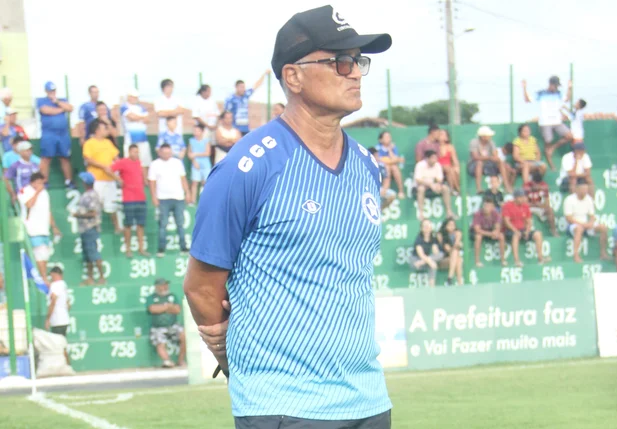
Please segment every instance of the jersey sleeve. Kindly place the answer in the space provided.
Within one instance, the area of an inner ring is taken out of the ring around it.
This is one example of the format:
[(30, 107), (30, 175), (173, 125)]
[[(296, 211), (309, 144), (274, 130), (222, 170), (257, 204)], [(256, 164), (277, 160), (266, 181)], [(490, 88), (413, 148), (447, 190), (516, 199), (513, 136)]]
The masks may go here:
[(7, 169), (5, 171), (4, 177), (8, 179), (15, 179), (16, 177), (16, 166), (17, 162), (15, 162)]
[(235, 109), (234, 108), (233, 99), (232, 95), (225, 100), (224, 109), (225, 110), (234, 113)]
[(573, 214), (573, 208), (572, 199), (568, 197), (567, 197), (564, 202), (563, 210), (564, 216), (572, 216)]
[(86, 104), (82, 104), (79, 109), (78, 115), (80, 120), (84, 121), (85, 120), (86, 112)]
[(240, 250), (241, 244), (244, 238), (256, 223), (256, 218), (262, 186), (265, 181), (265, 172), (256, 166), (250, 168), (246, 157), (238, 161), (228, 157), (214, 167), (203, 189), (196, 216), (191, 249), (191, 255), (202, 262), (228, 270), (232, 269)]

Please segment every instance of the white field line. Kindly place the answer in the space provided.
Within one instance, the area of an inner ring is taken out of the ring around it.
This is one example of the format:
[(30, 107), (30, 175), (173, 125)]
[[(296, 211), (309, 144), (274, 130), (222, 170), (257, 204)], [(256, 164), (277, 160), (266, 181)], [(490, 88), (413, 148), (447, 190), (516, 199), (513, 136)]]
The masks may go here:
[(125, 393), (117, 394), (115, 398), (105, 399), (90, 400), (78, 402), (72, 402), (68, 405), (74, 406), (91, 405), (100, 405), (113, 404), (121, 402), (125, 402), (134, 398), (134, 394), (129, 392), (130, 393)]
[[(126, 392), (136, 396), (168, 394), (200, 391), (226, 389), (227, 385), (220, 383), (212, 384), (200, 385), (193, 387), (189, 386), (176, 388), (152, 388), (152, 390), (148, 390), (133, 392)], [(99, 393), (101, 394), (85, 395), (71, 395), (67, 394), (53, 395), (54, 398), (68, 400), (95, 400), (113, 397), (116, 393)], [(71, 405), (75, 405), (73, 402)]]
[(36, 395), (28, 397), (30, 401), (34, 402), (43, 407), (51, 410), (59, 414), (62, 414), (70, 417), (74, 419), (82, 421), (94, 428), (99, 429), (127, 429), (111, 423), (101, 418), (70, 408), (63, 404), (58, 403), (50, 399), (46, 398), (44, 394), (40, 393)]

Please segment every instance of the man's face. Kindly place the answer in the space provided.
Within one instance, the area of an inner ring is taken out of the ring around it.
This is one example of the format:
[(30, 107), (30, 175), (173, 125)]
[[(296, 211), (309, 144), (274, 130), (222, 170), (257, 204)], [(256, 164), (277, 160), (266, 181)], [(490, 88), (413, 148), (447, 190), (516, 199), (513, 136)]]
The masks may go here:
[(161, 159), (166, 160), (170, 159), (172, 155), (172, 151), (170, 147), (164, 147), (159, 150), (159, 155)]
[(175, 131), (177, 124), (177, 118), (167, 119), (167, 127), (169, 131)]
[(515, 202), (517, 205), (521, 205), (525, 203), (526, 202), (526, 198), (523, 194), (523, 196), (519, 196), (515, 197)]
[(240, 83), (236, 85), (236, 91), (237, 95), (242, 96), (245, 94), (246, 90), (246, 86), (244, 83)]
[(211, 89), (209, 88), (201, 92), (200, 91), (200, 95), (203, 97), (201, 98), (208, 99), (210, 97), (211, 93)]
[(22, 150), (20, 153), (20, 155), (24, 160), (29, 161), (32, 155), (32, 149), (28, 149), (26, 150)]
[(97, 127), (95, 134), (96, 138), (101, 139), (102, 139), (108, 136), (109, 132), (108, 134), (107, 125), (102, 123)]
[(575, 158), (580, 160), (581, 159), (582, 159), (585, 153), (585, 150), (578, 150), (574, 151)]
[(484, 202), (483, 205), (483, 212), (488, 215), (489, 214), (490, 214), (494, 211), (495, 207), (493, 203), (491, 202)]
[(89, 90), (89, 94), (92, 101), (98, 101), (99, 97), (99, 89), (95, 87), (94, 87)]
[(8, 123), (11, 125), (15, 125), (17, 122), (17, 113), (14, 113), (8, 116)]
[(491, 176), (490, 181), (490, 183), (491, 189), (496, 190), (498, 189), (500, 184), (500, 180), (498, 176)]
[(548, 90), (551, 92), (557, 92), (558, 90), (558, 86), (554, 84), (549, 84)]
[(426, 158), (427, 159), (427, 163), (430, 167), (434, 166), (437, 162), (437, 155), (434, 154)]
[(139, 100), (138, 97), (137, 97), (130, 95), (127, 98), (128, 103), (133, 104), (138, 104)]
[(576, 187), (576, 193), (579, 198), (579, 199), (583, 199), (588, 193), (588, 185), (586, 184), (578, 184)]
[(170, 97), (171, 96), (173, 92), (174, 86), (173, 84), (169, 84), (165, 86), (162, 91), (163, 93), (166, 97)]
[(39, 179), (32, 182), (31, 181), (31, 186), (37, 191), (43, 189), (44, 185), (44, 181)]
[(97, 117), (102, 118), (107, 118), (108, 114), (108, 110), (106, 105), (101, 104), (101, 105), (96, 106), (95, 112), (96, 110)]
[(56, 97), (56, 90), (51, 90), (53, 91), (46, 91), (48, 97), (53, 99), (54, 98)]
[[(317, 107), (325, 113), (332, 113), (346, 116), (362, 108), (361, 91), (361, 81), (362, 75), (358, 66), (354, 63), (351, 73), (345, 77), (337, 74), (336, 63), (330, 64), (308, 64), (301, 67), (299, 76), (302, 86), (300, 95), (306, 103)], [(342, 54), (348, 54), (355, 57), (360, 54), (359, 48), (336, 53), (324, 51), (317, 51), (305, 57), (299, 61), (311, 61), (330, 58)]]
[(166, 295), (169, 289), (169, 288), (168, 284), (163, 284), (161, 285), (156, 285), (155, 288), (155, 292), (159, 295)]
[(231, 112), (229, 112), (225, 114), (221, 120), (222, 123), (227, 126), (231, 126), (233, 123), (233, 117)]
[(129, 150), (129, 159), (135, 161), (139, 159), (139, 148), (135, 147), (134, 147), (130, 149)]
[(479, 139), (482, 144), (487, 144), (491, 141), (491, 137), (489, 136), (479, 136)]
[(202, 129), (198, 127), (194, 127), (193, 131), (194, 135), (194, 136), (197, 140), (201, 140), (202, 138), (204, 133)]

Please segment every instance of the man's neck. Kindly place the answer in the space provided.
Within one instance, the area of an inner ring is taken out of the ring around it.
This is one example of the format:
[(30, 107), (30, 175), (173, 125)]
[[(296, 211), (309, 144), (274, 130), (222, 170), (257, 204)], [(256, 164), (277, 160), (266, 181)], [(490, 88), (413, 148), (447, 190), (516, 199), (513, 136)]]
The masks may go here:
[(292, 104), (290, 103), (281, 117), (300, 137), (309, 149), (319, 152), (324, 152), (341, 149), (343, 144), (343, 136), (340, 124), (340, 118), (335, 116), (319, 116), (314, 114), (304, 105)]

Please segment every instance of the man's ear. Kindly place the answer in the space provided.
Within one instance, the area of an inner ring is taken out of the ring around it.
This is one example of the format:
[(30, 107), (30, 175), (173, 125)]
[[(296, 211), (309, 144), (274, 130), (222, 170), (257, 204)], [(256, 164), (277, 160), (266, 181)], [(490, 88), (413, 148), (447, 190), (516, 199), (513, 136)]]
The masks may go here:
[(281, 77), (281, 83), (285, 92), (289, 91), (290, 92), (295, 94), (299, 93), (302, 89), (304, 77), (304, 73), (300, 66), (296, 65), (288, 64), (283, 67)]

